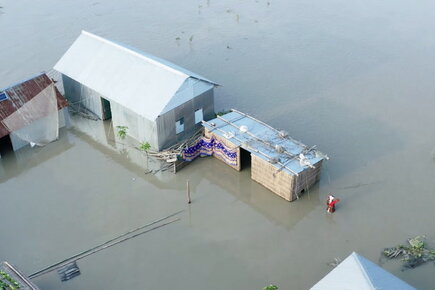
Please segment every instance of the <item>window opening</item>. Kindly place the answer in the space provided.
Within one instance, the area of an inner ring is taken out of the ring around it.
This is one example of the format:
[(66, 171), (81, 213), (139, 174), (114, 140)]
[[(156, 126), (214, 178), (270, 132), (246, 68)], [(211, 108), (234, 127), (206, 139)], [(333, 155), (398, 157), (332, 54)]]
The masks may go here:
[(201, 108), (195, 111), (195, 124), (196, 124), (200, 123), (203, 119), (203, 109)]
[(184, 117), (180, 118), (180, 119), (176, 121), (176, 134), (178, 134), (184, 131)]

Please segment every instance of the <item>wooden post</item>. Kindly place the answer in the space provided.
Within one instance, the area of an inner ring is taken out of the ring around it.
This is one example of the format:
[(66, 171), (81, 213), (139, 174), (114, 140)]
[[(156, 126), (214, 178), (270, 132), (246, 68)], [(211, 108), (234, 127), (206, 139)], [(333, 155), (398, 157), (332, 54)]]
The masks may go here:
[(190, 187), (189, 184), (189, 180), (187, 180), (186, 185), (186, 191), (188, 204), (191, 204)]

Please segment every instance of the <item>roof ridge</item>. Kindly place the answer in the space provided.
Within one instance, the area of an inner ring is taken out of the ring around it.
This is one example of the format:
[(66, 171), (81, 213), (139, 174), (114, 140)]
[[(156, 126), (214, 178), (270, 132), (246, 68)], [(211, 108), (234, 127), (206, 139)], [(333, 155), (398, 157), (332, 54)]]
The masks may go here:
[(102, 37), (94, 34), (90, 32), (83, 30), (82, 29), (81, 34), (86, 35), (93, 38), (106, 43), (117, 48), (122, 50), (128, 53), (138, 57), (148, 62), (167, 70), (184, 77), (186, 76), (188, 77), (192, 77), (182, 72), (155, 60), (152, 59), (140, 53), (126, 47), (118, 43)]
[(374, 285), (372, 279), (371, 281), (370, 277), (367, 272), (365, 267), (362, 264), (360, 260), (362, 258), (366, 259), (357, 253), (356, 252), (352, 252), (352, 257), (353, 257), (360, 268), (364, 276), (372, 288), (373, 289), (377, 289)]

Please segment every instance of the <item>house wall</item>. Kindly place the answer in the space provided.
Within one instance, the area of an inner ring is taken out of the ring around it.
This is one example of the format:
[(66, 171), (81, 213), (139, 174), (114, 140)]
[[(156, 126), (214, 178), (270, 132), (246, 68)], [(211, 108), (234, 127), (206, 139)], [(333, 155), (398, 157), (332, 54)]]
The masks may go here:
[(232, 150), (236, 150), (237, 154), (237, 164), (234, 166), (228, 163), (218, 155), (212, 155), (216, 158), (222, 161), (229, 166), (238, 171), (242, 170), (241, 169), (241, 168), (240, 147), (235, 145), (230, 141), (217, 135), (205, 128), (204, 136), (209, 139), (213, 137), (214, 138), (219, 142), (223, 144), (228, 148)]
[(320, 180), (321, 167), (322, 165), (323, 160), (322, 160), (315, 164), (314, 163), (314, 168), (308, 168), (303, 171), (297, 176), (293, 176), (294, 182), (293, 194), (295, 197), (300, 196), (301, 192), (308, 189), (318, 181)]
[[(157, 129), (159, 149), (160, 150), (164, 149), (181, 141), (190, 137), (194, 132), (202, 127), (201, 122), (195, 125), (195, 111), (202, 108), (203, 110), (203, 120), (209, 120), (215, 118), (214, 105), (214, 95), (213, 88), (210, 89), (170, 111), (159, 116), (156, 121), (157, 125)], [(175, 126), (175, 122), (180, 119), (184, 117), (184, 131), (176, 135)]]
[(62, 74), (62, 78), (65, 94), (66, 99), (74, 106), (81, 106), (87, 109), (93, 113), (101, 119), (103, 119), (103, 111), (101, 99), (101, 94), (89, 88), (82, 84), (67, 76)]
[(127, 135), (131, 137), (140, 143), (147, 142), (151, 145), (152, 149), (157, 150), (159, 149), (158, 142), (157, 124), (120, 105), (115, 102), (111, 101), (112, 120), (116, 135), (117, 131), (116, 126), (127, 126), (128, 128), (126, 131)]
[(272, 164), (265, 160), (261, 158), (251, 154), (251, 178), (257, 182), (261, 184), (270, 190), (288, 201), (292, 201), (297, 198), (293, 194), (294, 181), (293, 176), (282, 170), (278, 172), (276, 167)]
[[(10, 132), (10, 137), (12, 145), (14, 151), (16, 151), (30, 144), (29, 142), (25, 141), (20, 138), (13, 132)], [(59, 128), (62, 128), (70, 125), (69, 113), (67, 107), (64, 108), (58, 111), (59, 123)]]

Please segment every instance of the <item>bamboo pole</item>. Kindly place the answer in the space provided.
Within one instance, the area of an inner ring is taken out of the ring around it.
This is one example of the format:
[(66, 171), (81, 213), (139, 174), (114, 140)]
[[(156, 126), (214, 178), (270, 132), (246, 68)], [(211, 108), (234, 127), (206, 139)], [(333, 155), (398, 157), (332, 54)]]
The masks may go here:
[(187, 200), (188, 204), (191, 204), (191, 200), (190, 189), (189, 180), (187, 180), (186, 183), (186, 190)]
[[(87, 250), (79, 253), (40, 270), (28, 276), (32, 279), (55, 270), (61, 267), (74, 261), (76, 261), (107, 248), (111, 247), (127, 240), (143, 234), (164, 226), (179, 220), (179, 218), (170, 221), (156, 226), (150, 229), (125, 238), (124, 237), (128, 235), (138, 231), (152, 225), (169, 218), (173, 216), (182, 212), (182, 210), (152, 222), (123, 234), (104, 243)], [(121, 238), (123, 239), (116, 241)]]

